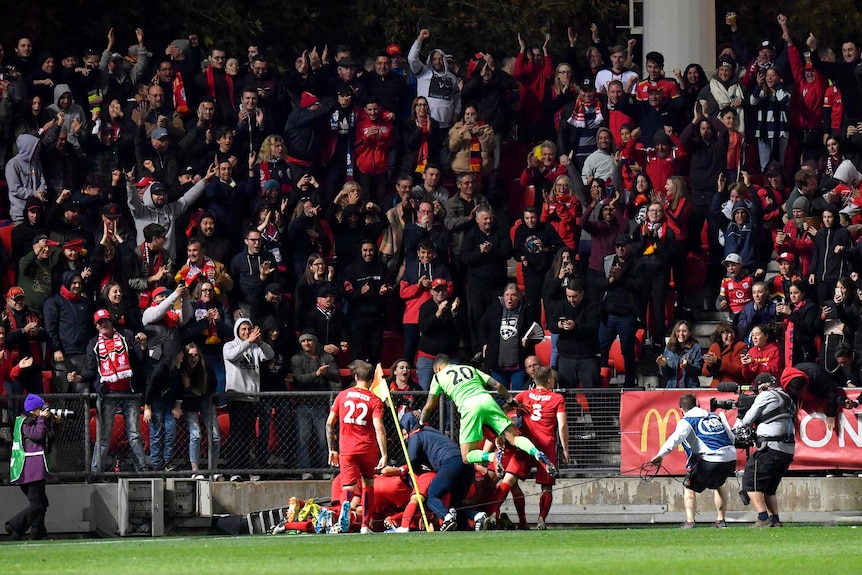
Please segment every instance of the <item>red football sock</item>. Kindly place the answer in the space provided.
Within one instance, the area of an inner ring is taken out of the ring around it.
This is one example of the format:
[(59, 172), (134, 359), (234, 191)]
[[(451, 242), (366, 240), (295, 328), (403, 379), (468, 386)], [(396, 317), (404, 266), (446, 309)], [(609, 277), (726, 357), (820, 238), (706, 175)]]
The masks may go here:
[(345, 501), (352, 502), (353, 496), (354, 496), (354, 492), (353, 488), (349, 488), (347, 489), (343, 489), (341, 493), (341, 504)]
[(501, 482), (497, 487), (493, 498), (493, 502), (489, 504), (489, 513), (498, 516), (499, 514), (499, 510), (502, 504), (508, 496), (511, 490), (511, 486), (504, 482)]
[(399, 523), (399, 526), (404, 527), (409, 527), (415, 516), (418, 508), (418, 503), (411, 501), (409, 501), (404, 510), (403, 515)]
[(370, 486), (365, 486), (363, 489), (362, 499), (363, 511), (362, 526), (369, 526), (373, 508), (374, 510), (374, 487)]
[(519, 524), (525, 525), (527, 522), (526, 518), (525, 505), (525, 498), (523, 494), (519, 496), (513, 496), (513, 503), (515, 507), (519, 520)]
[(539, 515), (543, 520), (548, 518), (547, 517), (552, 504), (553, 498), (552, 492), (548, 492), (542, 491), (539, 502)]

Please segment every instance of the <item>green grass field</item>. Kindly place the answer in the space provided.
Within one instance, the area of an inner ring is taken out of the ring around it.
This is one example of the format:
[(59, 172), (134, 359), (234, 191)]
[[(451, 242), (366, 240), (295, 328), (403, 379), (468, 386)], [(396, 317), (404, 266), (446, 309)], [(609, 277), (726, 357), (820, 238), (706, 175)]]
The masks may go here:
[(717, 531), (706, 526), (688, 531), (656, 527), (624, 529), (581, 529), (517, 532), (343, 535), (134, 538), (119, 540), (70, 540), (0, 544), (0, 556), (4, 574), (27, 573), (97, 573), (154, 575), (192, 573), (288, 574), (301, 572), (328, 574), (349, 573), (437, 574), (486, 572), (504, 575), (528, 573), (534, 575), (577, 573), (722, 574), (844, 574), (858, 569), (861, 553), (859, 544), (860, 530), (850, 527), (787, 526), (782, 529), (751, 529), (747, 523)]

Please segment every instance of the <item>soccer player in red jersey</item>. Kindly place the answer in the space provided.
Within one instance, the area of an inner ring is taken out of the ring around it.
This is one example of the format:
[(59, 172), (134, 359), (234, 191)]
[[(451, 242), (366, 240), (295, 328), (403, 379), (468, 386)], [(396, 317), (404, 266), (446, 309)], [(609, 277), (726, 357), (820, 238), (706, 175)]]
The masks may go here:
[[(565, 400), (562, 395), (553, 391), (554, 377), (552, 369), (544, 366), (536, 369), (533, 376), (537, 387), (533, 390), (523, 391), (515, 398), (524, 406), (521, 410), (523, 414), (520, 432), (527, 437), (556, 464), (556, 441), (559, 434), (564, 462), (569, 463), (568, 444), (568, 432), (565, 408)], [(555, 478), (547, 473), (544, 466), (536, 465), (533, 459), (517, 451), (506, 467), (506, 474), (498, 487), (496, 499), (503, 501), (519, 478), (526, 478), (532, 468), (536, 467), (536, 483), (543, 487), (539, 502), (539, 516), (536, 529), (544, 530), (552, 501)]]
[[(342, 507), (338, 522), (334, 527), (333, 532), (348, 532), (350, 516), (350, 503), (359, 480), (363, 479), (362, 506), (364, 511), (360, 533), (370, 533), (371, 512), (374, 508), (374, 477), (376, 470), (384, 468), (387, 461), (386, 437), (383, 422), (383, 402), (369, 390), (373, 379), (374, 367), (366, 362), (357, 359), (348, 366), (355, 382), (354, 386), (343, 391), (336, 397), (326, 422), (329, 464), (341, 468), (342, 482)], [(336, 437), (335, 426), (338, 421), (338, 433)]]

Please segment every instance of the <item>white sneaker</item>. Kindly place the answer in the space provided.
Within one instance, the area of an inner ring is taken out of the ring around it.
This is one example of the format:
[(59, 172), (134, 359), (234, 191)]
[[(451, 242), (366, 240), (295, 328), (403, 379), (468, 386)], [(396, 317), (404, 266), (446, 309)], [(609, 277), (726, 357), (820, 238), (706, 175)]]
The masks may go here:
[(212, 481), (224, 481), (224, 475), (219, 473), (213, 474)]
[(232, 482), (242, 482), (242, 478), (240, 475), (236, 474), (232, 475), (231, 474), (229, 481)]
[(250, 475), (250, 481), (255, 482), (259, 481), (261, 480), (261, 476), (259, 475)]
[(204, 475), (199, 473), (196, 473), (191, 476), (192, 481), (193, 480), (205, 480), (205, 476)]
[(396, 533), (409, 533), (410, 531), (409, 527), (398, 527), (394, 529), (395, 534)]
[(362, 526), (360, 530), (360, 533), (363, 534), (373, 534), (373, 531), (367, 526)]
[(543, 518), (539, 517), (537, 521), (536, 528), (538, 530), (546, 530), (547, 528), (545, 521)]
[(311, 473), (303, 473), (301, 477), (301, 479), (305, 481), (314, 479)]
[(488, 516), (486, 512), (478, 512), (474, 518), (474, 529), (477, 531), (485, 531), (489, 529), (494, 522), (492, 517)]

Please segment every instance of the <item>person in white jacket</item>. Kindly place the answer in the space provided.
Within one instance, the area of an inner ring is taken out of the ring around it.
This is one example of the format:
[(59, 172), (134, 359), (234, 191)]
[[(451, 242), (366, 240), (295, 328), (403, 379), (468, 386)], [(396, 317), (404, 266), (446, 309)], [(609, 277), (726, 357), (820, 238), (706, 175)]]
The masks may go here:
[(419, 52), (424, 41), (430, 38), (430, 32), (426, 29), (422, 29), (412, 46), (408, 54), (408, 63), (417, 80), (417, 95), (427, 98), (431, 116), (440, 124), (440, 128), (448, 130), (458, 118), (461, 112), (461, 92), (458, 78), (448, 68), (444, 51), (437, 49), (432, 50), (424, 64), (419, 60)]
[(688, 393), (680, 397), (679, 404), (683, 414), (673, 434), (667, 439), (651, 462), (659, 466), (663, 459), (682, 443), (688, 458), (686, 466), (688, 470), (683, 483), (685, 488), (684, 501), (686, 520), (681, 526), (682, 530), (695, 527), (696, 495), (708, 488), (714, 491), (714, 501), (717, 513), (715, 528), (725, 528), (726, 492), (724, 485), (726, 478), (735, 472), (737, 453), (734, 445), (735, 435), (722, 411), (717, 414), (711, 413), (699, 407), (695, 395)]
[(235, 339), (224, 344), (223, 351), (226, 376), (226, 400), (230, 423), (230, 437), (225, 450), (228, 468), (233, 470), (230, 481), (242, 481), (241, 476), (235, 471), (248, 468), (250, 463), (250, 442), (255, 439), (255, 423), (258, 399), (256, 395), (260, 390), (262, 362), (271, 360), (274, 356), (274, 349), (262, 340), (262, 331), (246, 318), (240, 318), (234, 326)]

